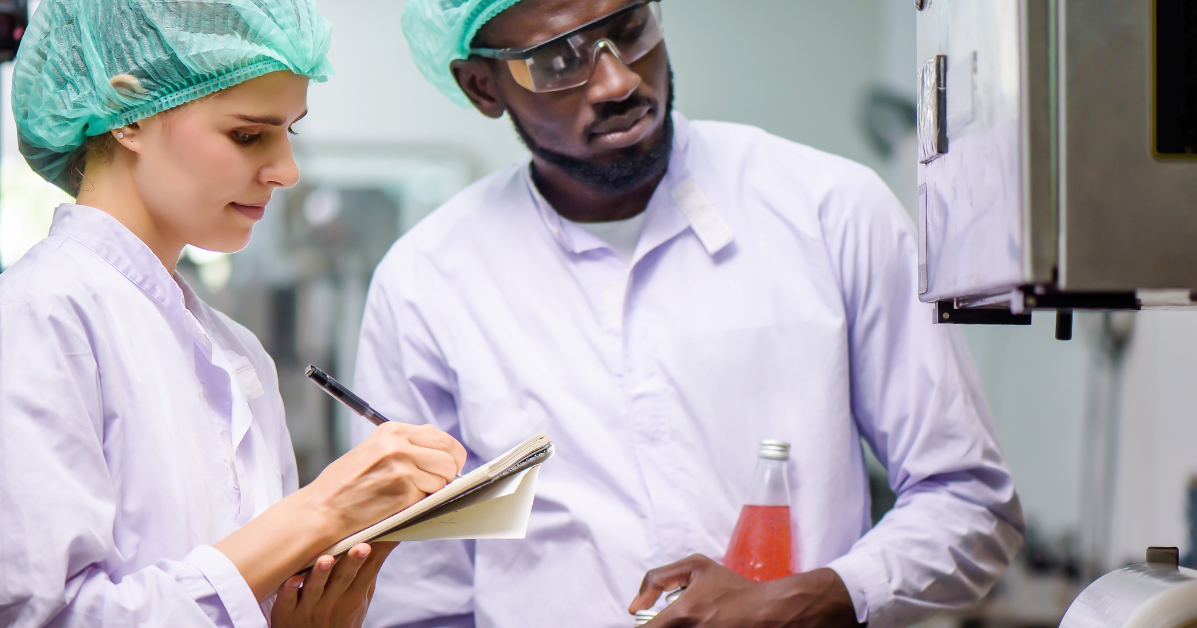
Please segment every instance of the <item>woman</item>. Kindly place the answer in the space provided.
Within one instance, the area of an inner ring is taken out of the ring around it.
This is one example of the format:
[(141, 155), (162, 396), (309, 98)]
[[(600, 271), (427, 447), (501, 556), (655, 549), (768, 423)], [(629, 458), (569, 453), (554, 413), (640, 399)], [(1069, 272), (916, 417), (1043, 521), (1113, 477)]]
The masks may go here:
[[(339, 561), (319, 554), (334, 543), (441, 488), (460, 471), (466, 453), (451, 437), (431, 429), (387, 424), (300, 491), (273, 364), (251, 333), (202, 303), (174, 271), (184, 245), (227, 252), (243, 248), (274, 190), (298, 181), (287, 132), (305, 114), (307, 85), (332, 73), (326, 58), (330, 28), (309, 0), (44, 0), (27, 32), (14, 68), (13, 104), (22, 152), (36, 172), (77, 196), (77, 204), (58, 207), (50, 235), (0, 277), (0, 625), (263, 626), (269, 613), (275, 626), (360, 625), (378, 568), (391, 546), (358, 545)], [(292, 575), (320, 556), (307, 578)]]

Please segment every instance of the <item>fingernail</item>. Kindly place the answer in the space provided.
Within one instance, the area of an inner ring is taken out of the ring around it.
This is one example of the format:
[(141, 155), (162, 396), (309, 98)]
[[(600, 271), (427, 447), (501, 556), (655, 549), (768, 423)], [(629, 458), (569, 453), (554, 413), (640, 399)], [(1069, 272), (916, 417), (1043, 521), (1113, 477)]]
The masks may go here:
[(322, 571), (329, 571), (332, 567), (334, 561), (330, 559), (326, 560), (323, 557), (318, 563), (318, 568)]
[(369, 555), (370, 551), (366, 547), (361, 549), (355, 550), (355, 557), (359, 559), (364, 559)]
[(302, 579), (298, 578), (292, 578), (288, 581), (287, 586), (292, 589), (298, 589), (302, 583)]

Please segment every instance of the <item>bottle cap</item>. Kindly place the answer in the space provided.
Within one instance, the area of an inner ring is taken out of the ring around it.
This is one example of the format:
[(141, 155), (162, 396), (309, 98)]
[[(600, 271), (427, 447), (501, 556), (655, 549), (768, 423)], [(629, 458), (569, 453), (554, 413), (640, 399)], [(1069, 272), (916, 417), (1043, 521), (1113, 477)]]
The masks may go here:
[[(657, 616), (658, 612), (650, 610), (643, 610), (635, 613), (635, 621), (634, 626), (640, 626), (646, 624)], [(666, 606), (675, 602), (685, 590), (684, 586), (667, 594), (665, 598)]]
[(778, 440), (762, 440), (760, 446), (758, 457), (773, 460), (789, 461), (790, 443)]

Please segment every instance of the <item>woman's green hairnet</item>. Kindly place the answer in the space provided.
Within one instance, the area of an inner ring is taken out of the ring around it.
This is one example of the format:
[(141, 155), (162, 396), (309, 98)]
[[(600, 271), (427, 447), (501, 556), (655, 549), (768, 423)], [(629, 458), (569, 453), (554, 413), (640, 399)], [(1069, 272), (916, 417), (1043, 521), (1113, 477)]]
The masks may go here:
[(454, 102), (462, 106), (468, 106), (469, 102), (455, 80), (450, 70), (450, 62), (468, 58), (470, 44), (479, 29), (498, 14), (516, 4), (520, 0), (408, 0), (403, 11), (401, 23), (414, 60), (424, 77)]
[(72, 194), (69, 167), (87, 139), (271, 72), (288, 71), (323, 82), (333, 73), (327, 57), (332, 27), (318, 12), (313, 0), (43, 0), (25, 33), (14, 63), (12, 101), (20, 151), (35, 172)]

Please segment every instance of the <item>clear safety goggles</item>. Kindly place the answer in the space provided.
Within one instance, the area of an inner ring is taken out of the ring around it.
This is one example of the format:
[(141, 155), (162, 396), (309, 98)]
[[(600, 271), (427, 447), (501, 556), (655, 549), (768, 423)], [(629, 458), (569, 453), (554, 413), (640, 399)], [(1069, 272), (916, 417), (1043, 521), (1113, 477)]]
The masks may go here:
[(509, 49), (475, 48), (469, 51), (473, 55), (505, 61), (517, 83), (530, 91), (540, 93), (564, 90), (586, 84), (592, 76), (597, 59), (605, 48), (625, 65), (635, 63), (664, 40), (659, 0), (643, 0), (542, 43), (525, 48)]

